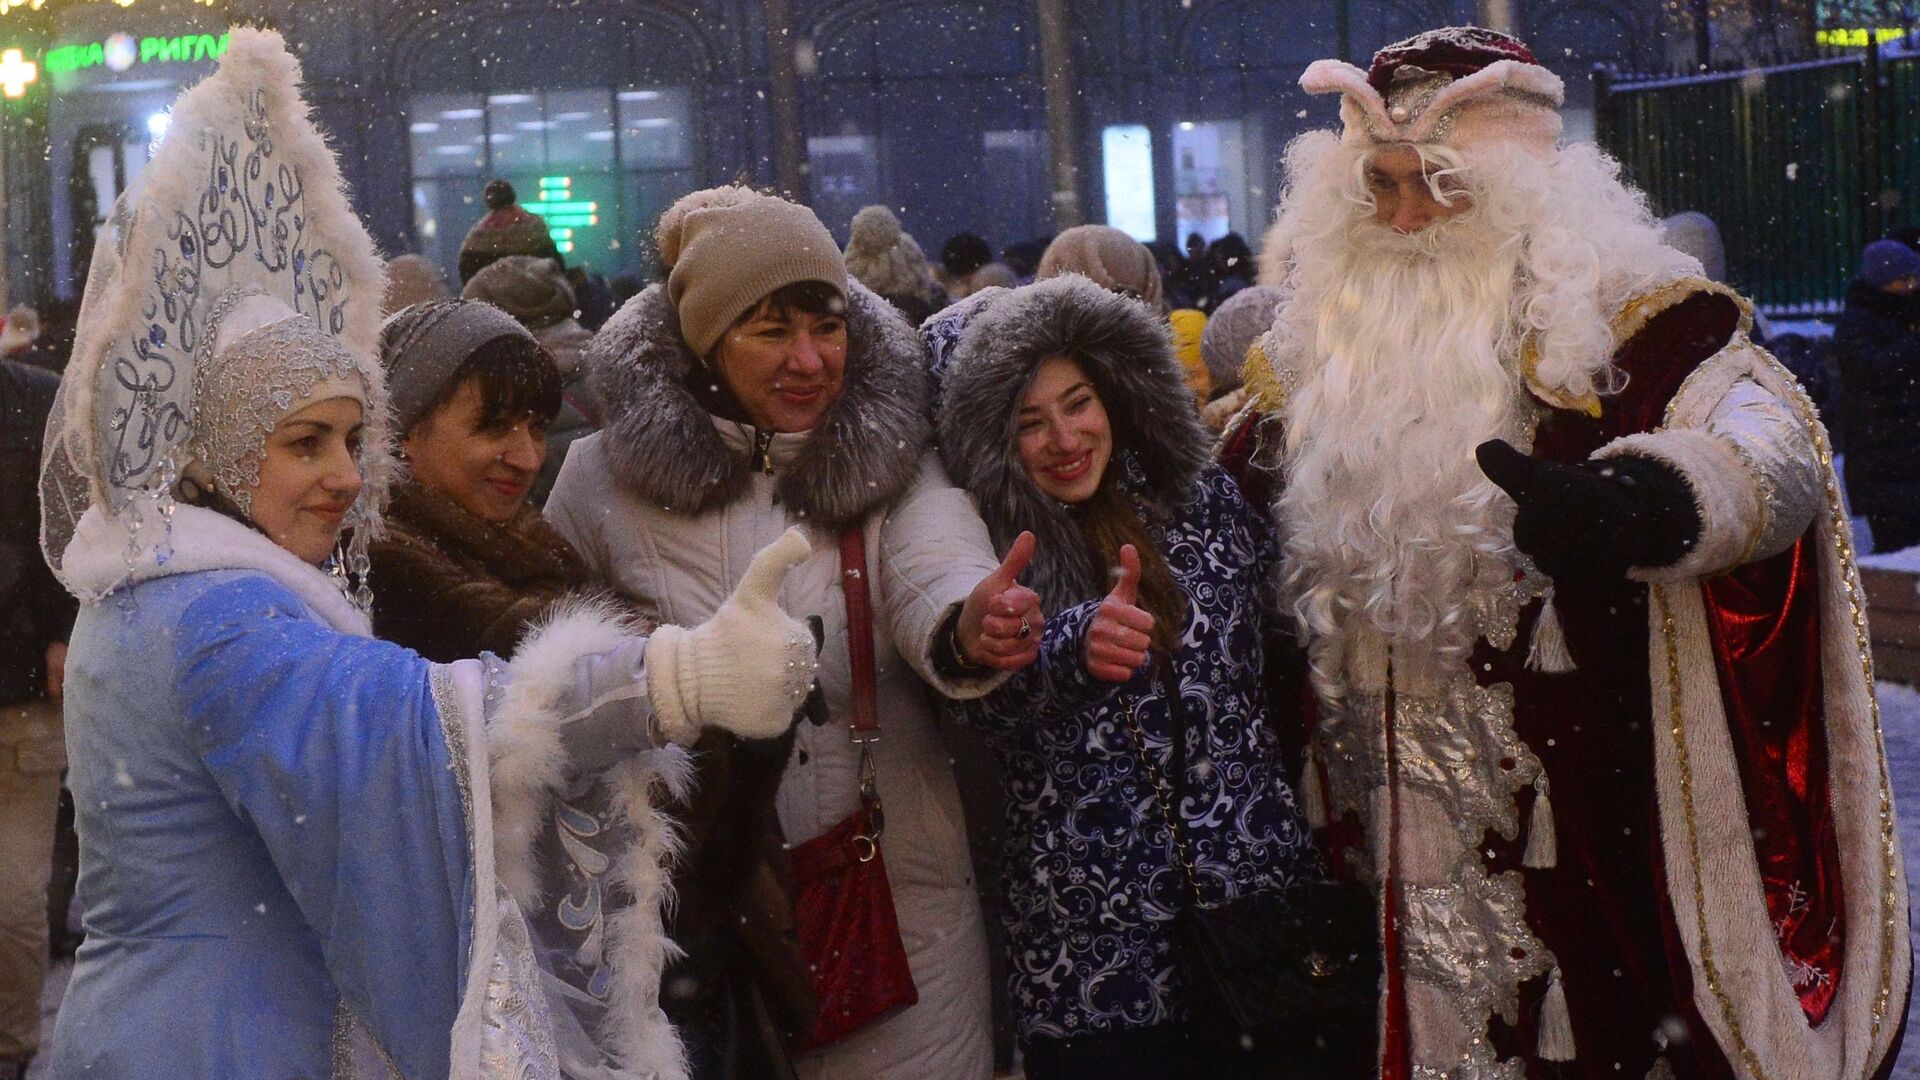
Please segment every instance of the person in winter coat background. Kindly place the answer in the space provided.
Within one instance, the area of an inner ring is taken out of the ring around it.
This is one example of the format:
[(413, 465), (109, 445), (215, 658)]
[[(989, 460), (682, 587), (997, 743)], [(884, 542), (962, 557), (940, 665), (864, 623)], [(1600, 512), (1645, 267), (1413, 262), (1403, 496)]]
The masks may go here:
[(918, 1002), (795, 1060), (800, 1076), (974, 1080), (990, 1072), (984, 942), (954, 778), (935, 723), (931, 697), (977, 698), (1031, 659), (1043, 624), (1034, 594), (1012, 583), (1019, 566), (998, 566), (985, 527), (930, 453), (925, 347), (896, 309), (848, 278), (839, 249), (810, 209), (743, 188), (725, 187), (690, 194), (663, 215), (656, 236), (669, 277), (628, 302), (594, 340), (592, 369), (609, 417), (606, 428), (574, 445), (546, 513), (593, 569), (623, 595), (677, 621), (708, 610), (730, 591), (748, 551), (794, 524), (806, 529), (816, 553), (790, 576), (782, 595), (787, 611), (819, 618), (824, 631), (820, 683), (828, 713), (824, 726), (802, 724), (774, 799), (786, 843), (797, 848), (839, 826), (861, 806), (860, 748), (848, 738), (855, 692), (839, 546), (855, 535), (863, 545), (872, 613), (877, 711), (884, 735), (872, 752), (887, 825), (879, 845)]
[(974, 233), (965, 232), (952, 235), (942, 247), (940, 265), (933, 272), (951, 300), (958, 300), (984, 288), (1012, 284), (1015, 272), (1005, 264), (994, 259), (992, 248), (988, 241)]
[(903, 231), (897, 218), (888, 207), (876, 205), (863, 208), (852, 218), (848, 244), (844, 254), (848, 274), (899, 309), (911, 324), (916, 326), (949, 303), (946, 292), (934, 278), (925, 254), (913, 236)]
[(485, 185), (482, 198), (487, 211), (469, 230), (462, 242), (457, 261), (459, 280), (462, 287), (476, 274), (497, 259), (513, 255), (525, 255), (560, 260), (560, 253), (543, 218), (528, 211), (519, 204), (516, 189), (505, 180), (494, 180)]
[(562, 382), (560, 411), (546, 428), (547, 458), (534, 482), (530, 498), (536, 507), (544, 504), (571, 444), (600, 426), (601, 410), (588, 382), (585, 359), (587, 347), (594, 335), (581, 324), (573, 287), (557, 262), (543, 257), (505, 256), (477, 272), (462, 290), (463, 298), (487, 302), (511, 315), (530, 331), (557, 366)]
[(462, 288), (477, 274), (500, 258), (522, 255), (550, 260), (562, 271), (572, 290), (580, 323), (589, 330), (597, 330), (617, 307), (604, 278), (585, 266), (567, 266), (544, 218), (520, 206), (516, 190), (506, 180), (489, 181), (482, 194), (488, 212), (470, 228), (459, 250), (457, 268)]
[(1165, 326), (1150, 307), (1071, 273), (1015, 290), (989, 290), (935, 318), (923, 329), (935, 357), (939, 451), (952, 476), (973, 496), (999, 551), (1020, 548), (1027, 533), (1039, 538), (1030, 575), (1049, 612), (1037, 662), (991, 693), (953, 706), (961, 720), (986, 732), (1007, 770), (1007, 846), (1003, 883), (1017, 1027), (1030, 1080), (1198, 1077), (1202, 1063), (1185, 1030), (1188, 1012), (1172, 954), (1168, 923), (1186, 902), (1185, 850), (1201, 903), (1212, 906), (1248, 892), (1285, 889), (1318, 873), (1309, 832), (1287, 782), (1265, 693), (1265, 650), (1284, 632), (1271, 591), (1278, 551), (1269, 523), (1208, 457), (1209, 439), (1187, 400)]
[(1201, 342), (1201, 354), (1211, 379), (1211, 397), (1202, 410), (1202, 417), (1210, 430), (1217, 435), (1246, 403), (1248, 395), (1243, 385), (1243, 370), (1249, 351), (1272, 325), (1281, 294), (1276, 286), (1254, 285), (1241, 290), (1220, 304), (1208, 318)]
[(1920, 254), (1895, 240), (1883, 239), (1868, 245), (1863, 253), (1859, 275), (1850, 287), (1832, 346), (1839, 370), (1847, 441), (1845, 482), (1853, 511), (1868, 518), (1875, 551), (1894, 551), (1920, 544), (1920, 458), (1915, 455), (1920, 438)]
[(1189, 232), (1183, 242), (1185, 255), (1181, 270), (1182, 274), (1181, 289), (1196, 308), (1205, 308), (1217, 282), (1215, 268), (1208, 256), (1208, 244), (1204, 236), (1198, 232)]
[(10, 868), (0, 881), (0, 1080), (19, 1080), (40, 1045), (41, 995), (49, 960), (48, 892), (53, 875), (56, 815), (65, 760), (61, 707), (67, 640), (74, 616), (74, 603), (51, 574), (39, 550), (39, 470), (43, 435), (59, 380), (48, 371), (0, 359), (0, 864)]
[(1089, 279), (1102, 287), (1141, 302), (1157, 314), (1165, 311), (1164, 291), (1157, 260), (1146, 246), (1119, 229), (1104, 225), (1082, 225), (1063, 230), (1049, 245), (1042, 257), (1036, 273), (1036, 280), (1044, 280), (1066, 274), (1076, 274)]
[(437, 268), (423, 256), (412, 252), (391, 258), (387, 264), (387, 276), (382, 311), (388, 315), (415, 304), (450, 298), (451, 292)]
[[(603, 594), (569, 544), (535, 511), (526, 498), (528, 469), (546, 450), (539, 429), (561, 406), (561, 376), (542, 347), (509, 315), (479, 301), (451, 301), (415, 306), (387, 320), (382, 338), (400, 452), (411, 472), (388, 507), (386, 535), (372, 544), (375, 632), (440, 663), (489, 652), (511, 659), (523, 635), (575, 596)], [(670, 877), (677, 902), (667, 932), (689, 959), (669, 966), (664, 991), (671, 998), (691, 963), (746, 981), (770, 1020), (796, 1027), (808, 1020), (810, 996), (792, 937), (792, 907), (769, 800), (741, 800), (740, 793), (770, 787), (786, 759), (790, 739), (740, 740), (709, 730), (693, 745), (691, 791), (668, 807), (684, 839)], [(538, 843), (545, 892), (571, 913), (542, 925), (542, 941), (563, 943), (576, 966), (599, 966), (608, 946), (607, 930), (630, 908), (631, 900), (613, 886), (612, 842), (621, 836), (609, 791), (590, 777), (563, 792), (567, 812), (556, 816)], [(734, 1049), (735, 1075), (778, 1077), (784, 1064), (776, 1025), (757, 1022)]]
[(1161, 239), (1145, 243), (1148, 250), (1153, 254), (1160, 271), (1164, 293), (1169, 307), (1175, 309), (1194, 307), (1193, 298), (1186, 290), (1186, 260), (1179, 246), (1171, 240)]
[(1250, 246), (1245, 238), (1236, 233), (1229, 232), (1208, 244), (1206, 257), (1210, 267), (1213, 284), (1211, 291), (1199, 305), (1209, 315), (1227, 300), (1253, 283), (1257, 273), (1257, 266)]

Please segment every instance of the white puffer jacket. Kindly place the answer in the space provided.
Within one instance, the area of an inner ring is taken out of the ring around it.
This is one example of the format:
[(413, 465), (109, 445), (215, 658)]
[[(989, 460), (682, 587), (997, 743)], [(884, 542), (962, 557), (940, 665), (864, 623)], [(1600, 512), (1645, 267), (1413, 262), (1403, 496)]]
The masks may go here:
[(608, 410), (608, 428), (574, 444), (545, 513), (591, 566), (619, 591), (656, 610), (663, 621), (693, 626), (711, 615), (730, 593), (754, 553), (792, 524), (808, 526), (815, 553), (785, 579), (779, 602), (794, 617), (820, 616), (826, 630), (819, 675), (832, 718), (824, 727), (802, 724), (775, 802), (787, 842), (795, 846), (829, 830), (857, 808), (857, 754), (847, 735), (852, 690), (837, 550), (841, 522), (859, 521), (865, 533), (873, 610), (880, 738), (875, 759), (888, 825), (882, 848), (920, 1004), (798, 1063), (803, 1078), (979, 1080), (992, 1072), (985, 942), (954, 777), (935, 723), (934, 692), (965, 699), (989, 692), (1002, 678), (943, 679), (931, 662), (938, 631), (979, 580), (997, 566), (985, 527), (965, 494), (952, 486), (927, 447), (925, 359), (919, 337), (885, 302), (856, 286), (849, 313), (850, 352), (842, 398), (812, 433), (769, 435), (704, 411), (683, 384), (693, 363), (664, 290), (654, 287), (636, 297), (600, 332), (593, 350), (594, 379)]

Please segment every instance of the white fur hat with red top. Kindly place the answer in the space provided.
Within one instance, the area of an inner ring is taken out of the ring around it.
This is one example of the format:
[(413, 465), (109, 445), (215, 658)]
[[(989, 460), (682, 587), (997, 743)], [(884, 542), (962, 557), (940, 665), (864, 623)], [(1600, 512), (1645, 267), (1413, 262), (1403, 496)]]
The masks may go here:
[(1311, 94), (1340, 93), (1345, 142), (1358, 145), (1401, 143), (1443, 144), (1461, 148), (1494, 142), (1509, 143), (1544, 155), (1552, 150), (1562, 127), (1558, 110), (1565, 99), (1563, 80), (1540, 64), (1522, 41), (1479, 27), (1450, 27), (1425, 32), (1379, 50), (1366, 71), (1340, 60), (1319, 60), (1308, 67), (1299, 82)]

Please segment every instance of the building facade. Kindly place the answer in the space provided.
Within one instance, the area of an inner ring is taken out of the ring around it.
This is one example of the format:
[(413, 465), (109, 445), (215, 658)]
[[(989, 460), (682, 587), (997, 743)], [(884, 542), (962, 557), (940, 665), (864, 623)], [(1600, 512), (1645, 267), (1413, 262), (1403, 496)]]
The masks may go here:
[[(1307, 62), (1339, 54), (1361, 61), (1380, 45), (1431, 26), (1476, 21), (1473, 0), (492, 0), (110, 0), (0, 0), (0, 49), (18, 49), (37, 76), (4, 105), (8, 293), (15, 299), (75, 297), (83, 285), (93, 234), (118, 192), (136, 180), (174, 94), (213, 68), (229, 21), (276, 26), (301, 55), (316, 116), (337, 147), (355, 204), (386, 252), (418, 251), (450, 271), (488, 179), (506, 177), (555, 230), (568, 259), (607, 273), (652, 273), (651, 223), (681, 193), (730, 180), (776, 187), (782, 138), (801, 148), (798, 191), (840, 237), (859, 206), (887, 203), (930, 251), (961, 229), (983, 234), (998, 247), (1053, 232), (1064, 205), (1150, 240), (1262, 232), (1277, 194), (1281, 151), (1296, 133), (1334, 122), (1333, 104), (1309, 99), (1295, 84)], [(1506, 0), (1501, 13), (1569, 83), (1571, 135), (1591, 130), (1590, 68), (1596, 61), (1642, 67), (1664, 58), (1658, 0)], [(1064, 134), (1074, 190), (1055, 192), (1040, 23), (1049, 2), (1069, 20), (1070, 74), (1052, 84), (1072, 119)]]

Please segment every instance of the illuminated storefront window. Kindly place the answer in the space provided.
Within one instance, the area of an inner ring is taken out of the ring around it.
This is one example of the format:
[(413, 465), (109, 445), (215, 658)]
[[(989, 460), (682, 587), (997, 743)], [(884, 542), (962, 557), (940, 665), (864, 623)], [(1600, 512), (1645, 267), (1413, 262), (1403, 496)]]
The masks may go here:
[(614, 90), (600, 89), (480, 94), (418, 94), (411, 99), (410, 124), (414, 218), (421, 251), (454, 281), (459, 248), (469, 228), (485, 213), (481, 190), (491, 178), (505, 179), (515, 187), (522, 205), (545, 218), (567, 263), (581, 263), (608, 274), (642, 267), (635, 241), (674, 199), (695, 187), (689, 92), (682, 87)]
[(1140, 125), (1117, 125), (1107, 127), (1102, 131), (1103, 175), (1106, 200), (1106, 222), (1143, 242), (1157, 239), (1151, 135), (1147, 127)]

